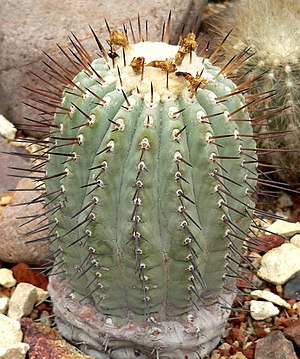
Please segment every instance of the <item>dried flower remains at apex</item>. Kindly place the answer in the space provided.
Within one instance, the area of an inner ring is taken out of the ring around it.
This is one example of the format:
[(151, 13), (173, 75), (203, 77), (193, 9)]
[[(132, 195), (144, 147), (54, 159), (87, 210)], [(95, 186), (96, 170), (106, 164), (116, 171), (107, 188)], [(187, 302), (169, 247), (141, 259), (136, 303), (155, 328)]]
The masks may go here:
[(195, 34), (190, 33), (183, 39), (181, 39), (178, 46), (172, 45), (162, 42), (140, 42), (136, 44), (130, 44), (124, 32), (118, 31), (110, 32), (110, 43), (115, 47), (113, 52), (114, 62), (114, 68), (112, 72), (115, 76), (119, 78), (119, 85), (125, 91), (135, 92), (144, 97), (149, 91), (152, 83), (155, 90), (164, 100), (170, 99), (174, 100), (177, 96), (182, 95), (190, 98), (194, 95), (198, 88), (204, 88), (207, 83), (215, 80), (202, 62), (202, 58), (198, 57), (194, 51), (198, 45), (195, 39)]

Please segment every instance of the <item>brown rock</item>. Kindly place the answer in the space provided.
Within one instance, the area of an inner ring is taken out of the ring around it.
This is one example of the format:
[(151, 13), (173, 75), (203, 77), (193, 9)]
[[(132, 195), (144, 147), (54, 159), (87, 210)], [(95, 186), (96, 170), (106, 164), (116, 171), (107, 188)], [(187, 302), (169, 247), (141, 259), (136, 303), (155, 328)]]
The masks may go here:
[[(14, 189), (19, 181), (19, 178), (10, 177), (8, 174), (14, 172), (8, 168), (9, 166), (16, 167), (24, 167), (24, 168), (28, 167), (28, 162), (23, 158), (19, 156), (13, 156), (9, 154), (2, 152), (12, 152), (25, 153), (25, 151), (22, 147), (13, 146), (7, 142), (4, 138), (0, 136), (0, 194), (5, 193), (12, 189)], [(1, 93), (0, 96), (1, 98)]]
[(259, 246), (253, 251), (260, 253), (266, 252), (281, 245), (285, 242), (285, 239), (277, 235), (276, 235), (270, 234), (272, 235), (263, 235), (258, 238)]
[(62, 63), (68, 63), (55, 44), (60, 43), (66, 49), (68, 45), (68, 36), (72, 30), (89, 50), (93, 49), (91, 54), (96, 55), (98, 50), (88, 25), (90, 24), (97, 32), (107, 37), (107, 32), (104, 19), (108, 20), (111, 29), (122, 28), (123, 22), (128, 28), (128, 19), (132, 20), (136, 29), (136, 21), (139, 12), (141, 18), (143, 33), (145, 28), (145, 18), (149, 23), (149, 38), (155, 40), (160, 38), (162, 25), (168, 16), (168, 9), (172, 9), (172, 38), (177, 40), (184, 23), (186, 29), (190, 29), (196, 21), (197, 17), (201, 18), (201, 13), (208, 0), (157, 0), (149, 1), (143, 0), (138, 3), (130, 1), (117, 1), (113, 3), (109, 0), (98, 1), (90, 0), (66, 0), (62, 1), (34, 0), (20, 1), (8, 0), (1, 3), (0, 42), (0, 82), (3, 94), (2, 98), (6, 99), (6, 103), (2, 107), (8, 110), (4, 113), (11, 122), (22, 122), (22, 117), (26, 115), (27, 117), (36, 116), (36, 112), (21, 104), (20, 99), (28, 98), (33, 95), (27, 91), (21, 90), (22, 86), (35, 87), (36, 79), (28, 74), (28, 69), (41, 74), (40, 60), (46, 58), (41, 51), (45, 51)]
[(286, 339), (283, 333), (279, 331), (275, 331), (270, 334), (264, 338), (257, 341), (255, 355), (255, 359), (298, 359), (294, 349), (292, 342)]
[[(19, 226), (26, 221), (26, 219), (18, 220), (15, 218), (30, 215), (42, 213), (42, 205), (39, 203), (32, 205), (13, 206), (14, 204), (21, 203), (26, 203), (40, 195), (40, 192), (33, 191), (29, 192), (17, 191), (13, 197), (11, 203), (7, 205), (0, 215), (0, 221), (1, 225), (0, 232), (0, 260), (13, 263), (18, 263), (20, 262), (32, 264), (41, 264), (43, 260), (50, 252), (46, 242), (25, 243), (28, 241), (37, 239), (41, 237), (46, 236), (45, 232), (38, 233), (29, 236), (23, 234), (35, 230), (36, 224), (36, 220), (22, 227)], [(34, 185), (32, 181), (27, 179), (22, 179), (19, 183), (17, 189), (34, 188)]]
[(293, 323), (291, 325), (284, 329), (284, 333), (289, 340), (293, 341), (296, 346), (297, 344), (298, 349), (300, 349), (300, 318)]
[(22, 318), (20, 321), (22, 329), (24, 336), (22, 341), (30, 345), (30, 349), (28, 353), (29, 359), (54, 359), (58, 358), (69, 359), (92, 359), (92, 357), (86, 355), (70, 344), (65, 341), (58, 332), (42, 324), (33, 322), (31, 318)]
[(11, 268), (14, 277), (17, 281), (17, 283), (29, 283), (44, 290), (47, 290), (48, 280), (41, 272), (40, 270), (34, 270), (30, 268), (27, 264), (24, 263), (20, 263), (15, 266)]

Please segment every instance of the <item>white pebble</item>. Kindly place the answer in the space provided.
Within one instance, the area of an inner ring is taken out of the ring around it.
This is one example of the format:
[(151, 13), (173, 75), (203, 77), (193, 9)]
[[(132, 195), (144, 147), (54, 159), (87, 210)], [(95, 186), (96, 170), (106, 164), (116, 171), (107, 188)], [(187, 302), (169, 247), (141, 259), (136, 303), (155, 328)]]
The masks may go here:
[(276, 285), (285, 283), (297, 273), (300, 269), (300, 248), (290, 243), (285, 243), (278, 247), (271, 250), (262, 257), (261, 264), (261, 268), (258, 270), (257, 275), (268, 282), (272, 283)]
[(13, 124), (9, 121), (2, 115), (0, 115), (0, 135), (9, 140), (13, 140), (15, 139), (15, 135), (17, 131)]
[(0, 348), (0, 359), (24, 359), (26, 358), (26, 354), (30, 347), (27, 343), (23, 343), (19, 342), (21, 343), (14, 344), (9, 347)]
[(0, 347), (5, 347), (21, 342), (22, 338), (22, 332), (20, 327), (20, 323), (17, 320), (9, 318), (6, 316), (2, 314), (0, 314)]
[(0, 285), (4, 286), (6, 288), (10, 288), (15, 286), (16, 285), (16, 281), (13, 276), (13, 272), (10, 270), (5, 268), (1, 268), (0, 271)]
[(276, 315), (279, 314), (279, 309), (270, 302), (266, 302), (262, 301), (252, 300), (251, 302), (250, 309), (252, 318), (256, 320), (264, 320), (271, 317)]
[(287, 309), (291, 309), (291, 307), (289, 303), (288, 303), (283, 299), (277, 295), (267, 290), (255, 290), (251, 292), (251, 295), (256, 297), (259, 298), (264, 299), (278, 305)]
[(289, 237), (292, 236), (297, 233), (300, 233), (300, 222), (294, 223), (287, 222), (283, 220), (276, 220), (274, 223), (267, 227), (267, 230), (271, 232), (276, 233), (280, 235), (289, 236)]
[(297, 247), (300, 248), (300, 234), (297, 234), (291, 238), (290, 243), (291, 243)]
[(39, 302), (43, 301), (48, 295), (48, 291), (46, 291), (38, 287), (36, 287), (36, 291), (37, 297), (36, 301)]
[(8, 317), (13, 318), (19, 319), (25, 316), (30, 314), (33, 309), (35, 303), (37, 298), (36, 287), (30, 284), (26, 283), (19, 283), (16, 288), (11, 298), (10, 299), (8, 313)]
[(6, 311), (8, 307), (9, 302), (9, 298), (7, 297), (0, 297), (0, 314), (4, 314)]
[(300, 302), (296, 302), (293, 306), (293, 309), (295, 309), (300, 317)]
[(229, 351), (231, 349), (231, 345), (225, 342), (226, 343), (224, 343), (218, 347), (218, 349), (227, 350)]

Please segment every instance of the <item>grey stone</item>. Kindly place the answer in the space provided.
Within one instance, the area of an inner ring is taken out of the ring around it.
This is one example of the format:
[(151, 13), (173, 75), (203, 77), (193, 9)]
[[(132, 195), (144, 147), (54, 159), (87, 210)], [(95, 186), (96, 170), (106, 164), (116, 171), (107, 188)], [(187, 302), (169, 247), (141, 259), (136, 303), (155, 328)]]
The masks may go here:
[(284, 290), (284, 298), (287, 299), (294, 299), (298, 301), (300, 301), (300, 272), (297, 272), (296, 276), (288, 281), (284, 286), (283, 288)]
[(40, 317), (40, 322), (46, 326), (50, 327), (52, 323), (50, 318), (49, 315), (50, 315), (49, 312), (44, 310), (44, 311), (41, 312)]
[(255, 353), (255, 359), (298, 359), (296, 354), (292, 342), (286, 339), (283, 333), (279, 331), (275, 331), (270, 334), (264, 338), (257, 341)]
[[(46, 235), (39, 233), (29, 236), (25, 236), (24, 233), (31, 231), (35, 228), (36, 224), (34, 221), (27, 225), (20, 227), (20, 225), (24, 223), (25, 220), (17, 220), (16, 217), (24, 216), (24, 210), (26, 210), (26, 215), (34, 215), (42, 212), (42, 204), (40, 203), (28, 206), (13, 206), (13, 204), (30, 202), (33, 199), (40, 195), (40, 192), (21, 192), (23, 191), (15, 193), (10, 204), (6, 206), (0, 215), (1, 228), (0, 229), (0, 260), (13, 263), (42, 264), (43, 260), (50, 252), (48, 245), (44, 242), (25, 243), (28, 241), (37, 239)], [(19, 182), (18, 189), (34, 188), (34, 185), (32, 181), (28, 179), (23, 179)]]
[(169, 9), (172, 9), (172, 32), (171, 40), (177, 39), (184, 23), (186, 29), (192, 28), (197, 18), (201, 19), (201, 14), (207, 0), (157, 0), (149, 1), (143, 0), (138, 3), (130, 1), (118, 1), (113, 3), (109, 0), (98, 1), (90, 0), (66, 0), (62, 1), (34, 0), (18, 1), (9, 0), (1, 2), (0, 13), (1, 20), (0, 27), (0, 85), (3, 93), (2, 98), (4, 114), (12, 122), (22, 122), (22, 116), (37, 116), (36, 112), (21, 104), (20, 99), (27, 99), (33, 95), (26, 91), (22, 90), (22, 86), (36, 87), (36, 79), (28, 74), (28, 69), (41, 74), (41, 59), (47, 59), (41, 52), (45, 51), (66, 65), (67, 61), (57, 48), (56, 43), (60, 44), (65, 48), (69, 46), (67, 37), (73, 30), (88, 50), (93, 49), (91, 54), (96, 55), (98, 50), (88, 25), (92, 26), (99, 35), (108, 37), (104, 19), (108, 20), (111, 29), (122, 28), (123, 22), (128, 28), (128, 19), (132, 20), (136, 29), (137, 16), (139, 12), (141, 18), (143, 31), (145, 27), (145, 19), (149, 20), (149, 33), (150, 39), (159, 40), (163, 22), (167, 19)]

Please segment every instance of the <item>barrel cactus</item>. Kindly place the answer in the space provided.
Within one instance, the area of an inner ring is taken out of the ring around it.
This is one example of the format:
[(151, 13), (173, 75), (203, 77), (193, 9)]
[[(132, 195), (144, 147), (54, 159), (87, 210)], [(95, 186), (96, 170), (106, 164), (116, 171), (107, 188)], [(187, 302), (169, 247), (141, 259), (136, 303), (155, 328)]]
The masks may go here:
[[(31, 172), (39, 174), (45, 164), (44, 190), (38, 199), (45, 199), (45, 212), (30, 219), (38, 223), (34, 233), (43, 232), (40, 240), (49, 242), (52, 252), (49, 290), (53, 301), (57, 324), (61, 333), (95, 358), (201, 358), (217, 345), (227, 320), (232, 302), (236, 294), (235, 279), (241, 276), (240, 263), (248, 260), (242, 256), (243, 246), (254, 238), (246, 232), (253, 223), (254, 204), (253, 200), (257, 179), (257, 157), (252, 125), (247, 111), (251, 106), (264, 101), (268, 96), (243, 97), (249, 83), (234, 84), (227, 76), (243, 60), (243, 51), (221, 69), (214, 65), (219, 49), (207, 56), (206, 48), (200, 49), (193, 33), (179, 39), (178, 45), (169, 45), (169, 21), (162, 42), (151, 42), (141, 32), (130, 41), (126, 31), (109, 31), (108, 49), (104, 47), (92, 29), (101, 56), (94, 59), (76, 37), (72, 40), (75, 49), (68, 54), (69, 66), (63, 67), (52, 59), (48, 66), (54, 78), (62, 80), (63, 89), (48, 81), (44, 90), (35, 90), (40, 96), (38, 111), (43, 113), (38, 128), (50, 128), (50, 132), (39, 142), (44, 148), (43, 152), (31, 155), (36, 159)], [(49, 221), (40, 220), (45, 215)]]

